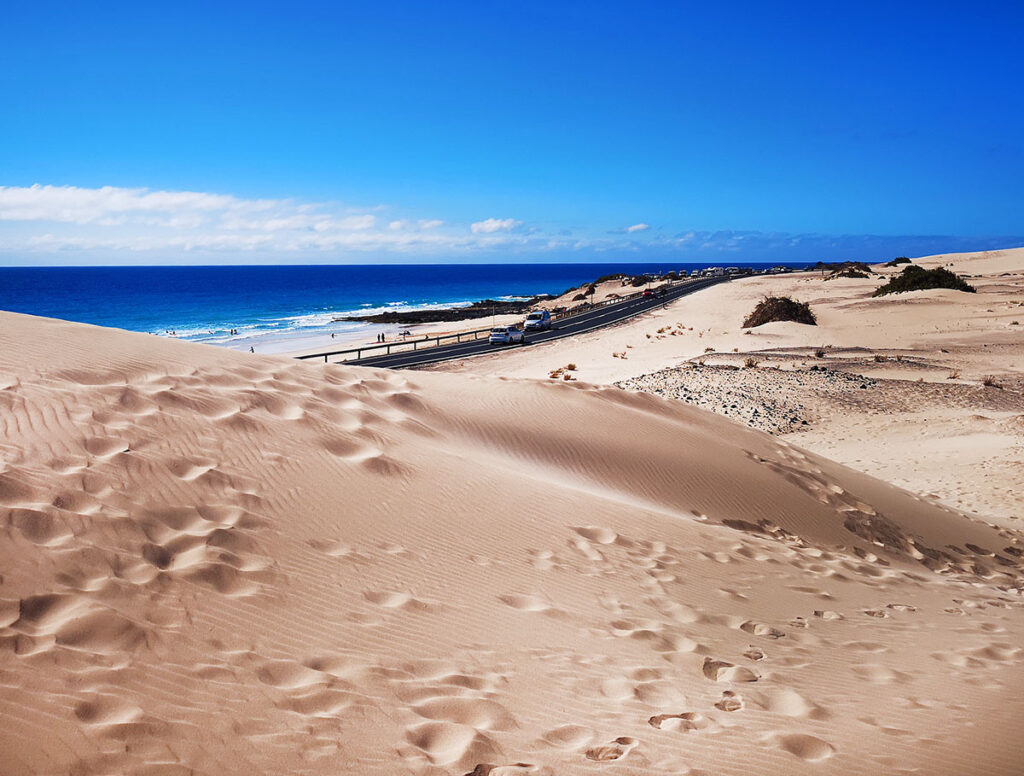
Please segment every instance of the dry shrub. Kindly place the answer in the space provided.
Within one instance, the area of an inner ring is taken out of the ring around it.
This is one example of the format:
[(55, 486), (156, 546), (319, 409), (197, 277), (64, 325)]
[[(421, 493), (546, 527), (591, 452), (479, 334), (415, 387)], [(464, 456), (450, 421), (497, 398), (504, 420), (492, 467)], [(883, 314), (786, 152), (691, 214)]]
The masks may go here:
[(745, 358), (744, 364), (745, 368), (754, 368), (758, 366), (758, 360), (752, 357)]
[(960, 372), (954, 369), (948, 374), (946, 379), (952, 380), (960, 378)]
[(995, 377), (991, 375), (987, 375), (982, 377), (982, 385), (986, 387), (1002, 388), (1001, 384), (997, 381)]
[(706, 353), (713, 352), (716, 350), (712, 347), (706, 347), (704, 351)]
[(779, 297), (765, 296), (743, 322), (743, 328), (750, 328), (777, 321), (790, 321), (808, 325), (816, 325), (816, 318), (808, 303), (796, 301), (788, 297)]
[(575, 363), (571, 362), (564, 367), (568, 371), (577, 371), (577, 366)]
[(872, 359), (876, 362), (884, 362), (888, 360), (886, 355), (881, 354), (875, 354)]
[(826, 351), (824, 347), (818, 347), (814, 352), (815, 358), (825, 358)]

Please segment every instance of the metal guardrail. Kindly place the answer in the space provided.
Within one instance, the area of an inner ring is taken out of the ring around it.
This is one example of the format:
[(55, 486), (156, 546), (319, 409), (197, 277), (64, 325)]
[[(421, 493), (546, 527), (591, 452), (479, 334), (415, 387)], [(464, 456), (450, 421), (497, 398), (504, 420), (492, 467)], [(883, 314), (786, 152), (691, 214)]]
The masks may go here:
[[(491, 332), (491, 328), (481, 329), (433, 336), (427, 335), (417, 339), (407, 339), (389, 343), (361, 346), (347, 349), (296, 356), (297, 360), (306, 360), (323, 357), (325, 364), (331, 356), (348, 356), (355, 353), (355, 358), (344, 358), (334, 363), (343, 363), (350, 360), (361, 360), (363, 352), (384, 351), (382, 355), (389, 355), (393, 352), (406, 352), (415, 351), (418, 347), (433, 343), (430, 347), (438, 347), (442, 340), (450, 340), (458, 343), (467, 340), (477, 340), (480, 334)], [(601, 302), (552, 314), (552, 320), (563, 320), (607, 306), (643, 297), (643, 290), (627, 295), (605, 300)], [(663, 285), (673, 288), (706, 278), (688, 278)]]

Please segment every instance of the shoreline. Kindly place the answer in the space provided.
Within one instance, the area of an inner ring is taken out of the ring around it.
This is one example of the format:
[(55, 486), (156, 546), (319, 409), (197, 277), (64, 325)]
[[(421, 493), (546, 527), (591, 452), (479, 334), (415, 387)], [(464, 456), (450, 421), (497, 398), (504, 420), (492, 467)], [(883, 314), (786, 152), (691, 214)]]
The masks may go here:
[[(315, 314), (333, 320), (298, 330), (279, 331), (265, 330), (250, 331), (246, 325), (239, 325), (237, 334), (211, 332), (207, 335), (184, 336), (170, 333), (172, 329), (150, 332), (159, 336), (245, 352), (253, 348), (256, 353), (276, 355), (303, 355), (320, 351), (377, 344), (377, 336), (383, 334), (392, 342), (403, 331), (409, 331), (413, 337), (461, 332), (520, 322), (527, 312), (477, 316), (446, 321), (377, 323), (371, 319), (392, 315), (402, 318), (429, 317), (476, 307), (486, 309), (489, 300), (508, 305), (529, 301), (535, 309), (570, 308), (589, 302), (598, 302), (635, 292), (641, 285), (630, 285), (630, 280), (652, 278), (648, 286), (679, 276), (675, 270), (667, 270), (660, 275), (648, 272), (636, 276), (621, 272), (590, 279), (561, 292), (526, 295), (505, 293), (474, 301), (463, 300), (394, 307), (380, 306), (366, 310), (352, 310)], [(740, 274), (768, 272), (769, 268), (763, 263), (732, 268)], [(788, 272), (800, 271), (803, 264), (772, 265)], [(698, 272), (710, 268), (725, 269), (718, 265), (699, 265)], [(314, 317), (298, 313), (290, 318)]]

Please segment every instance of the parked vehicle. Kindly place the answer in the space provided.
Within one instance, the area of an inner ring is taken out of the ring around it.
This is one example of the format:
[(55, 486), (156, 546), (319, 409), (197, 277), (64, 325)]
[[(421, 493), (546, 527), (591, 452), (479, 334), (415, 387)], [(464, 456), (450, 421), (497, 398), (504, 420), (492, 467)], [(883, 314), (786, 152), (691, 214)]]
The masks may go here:
[(508, 326), (496, 327), (491, 330), (489, 336), (489, 344), (515, 344), (524, 342), (524, 332), (516, 326)]
[(524, 326), (524, 331), (541, 331), (550, 329), (552, 324), (550, 311), (544, 310), (540, 310), (529, 313), (525, 319)]
[(645, 291), (644, 289), (642, 296), (645, 297), (650, 297), (654, 296), (654, 291), (651, 289), (646, 289)]

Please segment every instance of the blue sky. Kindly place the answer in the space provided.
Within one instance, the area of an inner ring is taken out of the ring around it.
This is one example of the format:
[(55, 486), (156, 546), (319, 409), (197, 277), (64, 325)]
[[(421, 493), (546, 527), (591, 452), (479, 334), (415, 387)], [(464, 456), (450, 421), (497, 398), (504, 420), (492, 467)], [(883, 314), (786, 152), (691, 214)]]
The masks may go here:
[(458, 3), (37, 3), (7, 4), (0, 33), (0, 263), (193, 263), (677, 259), (753, 260), (863, 258), (1024, 245), (1024, 60), (1018, 51), (1024, 4), (1005, 3)]

